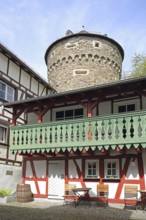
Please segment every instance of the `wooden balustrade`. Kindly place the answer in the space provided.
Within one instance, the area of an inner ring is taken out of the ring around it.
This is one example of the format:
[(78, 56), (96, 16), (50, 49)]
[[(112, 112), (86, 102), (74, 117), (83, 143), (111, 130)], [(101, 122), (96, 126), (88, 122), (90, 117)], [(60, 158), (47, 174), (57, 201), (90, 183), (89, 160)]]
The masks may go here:
[(64, 152), (68, 148), (68, 150), (75, 149), (82, 147), (87, 148), (90, 146), (93, 150), (97, 145), (100, 150), (103, 145), (115, 149), (118, 144), (122, 149), (125, 144), (128, 148), (132, 145), (136, 147), (143, 143), (146, 147), (146, 111), (139, 111), (130, 113), (120, 114), (90, 118), (79, 119), (77, 120), (59, 121), (39, 124), (18, 126), (14, 126), (10, 128), (10, 149), (15, 151), (16, 150), (22, 150), (33, 151), (41, 151), (39, 150), (47, 151), (51, 150), (54, 151), (61, 148)]

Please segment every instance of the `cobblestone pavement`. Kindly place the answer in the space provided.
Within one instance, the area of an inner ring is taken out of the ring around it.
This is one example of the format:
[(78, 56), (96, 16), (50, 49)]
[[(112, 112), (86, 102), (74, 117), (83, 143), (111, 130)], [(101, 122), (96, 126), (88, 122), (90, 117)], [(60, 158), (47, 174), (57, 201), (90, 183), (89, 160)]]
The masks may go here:
[(146, 213), (141, 210), (127, 210), (129, 209), (124, 210), (120, 208), (116, 208), (108, 207), (107, 208), (101, 207), (99, 207), (93, 203), (91, 207), (89, 207), (85, 204), (86, 205), (80, 205), (75, 208), (73, 204), (69, 204), (65, 206), (61, 205), (64, 203), (60, 202), (40, 201), (32, 201), (34, 202), (24, 203), (19, 203), (15, 202), (3, 204), (0, 204), (0, 220), (126, 220), (130, 219), (137, 220), (146, 220)]

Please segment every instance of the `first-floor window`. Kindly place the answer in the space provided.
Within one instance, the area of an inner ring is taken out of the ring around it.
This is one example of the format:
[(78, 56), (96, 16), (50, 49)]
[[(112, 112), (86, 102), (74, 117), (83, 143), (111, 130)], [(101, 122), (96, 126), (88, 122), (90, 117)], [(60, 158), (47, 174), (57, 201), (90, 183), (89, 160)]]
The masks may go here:
[(7, 128), (0, 125), (0, 143), (6, 143), (6, 136)]
[(75, 109), (70, 109), (59, 111), (56, 112), (56, 121), (61, 120), (65, 120), (78, 118), (82, 118), (83, 116), (83, 108), (77, 108)]
[(114, 112), (117, 113), (122, 113), (135, 111), (139, 109), (140, 109), (140, 100), (138, 99), (135, 99), (131, 100), (125, 100), (115, 101), (114, 104)]
[(119, 176), (119, 169), (118, 160), (105, 160), (105, 178), (118, 178)]
[(97, 160), (87, 160), (86, 163), (86, 178), (98, 178), (99, 169), (98, 162)]
[(14, 98), (15, 92), (14, 88), (0, 81), (0, 98), (7, 101), (14, 101)]

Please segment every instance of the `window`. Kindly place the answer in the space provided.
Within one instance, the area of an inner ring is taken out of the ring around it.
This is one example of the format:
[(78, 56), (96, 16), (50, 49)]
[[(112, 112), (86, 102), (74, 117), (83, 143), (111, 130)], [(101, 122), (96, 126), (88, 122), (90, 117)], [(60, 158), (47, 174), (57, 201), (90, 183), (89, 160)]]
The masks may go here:
[(86, 178), (98, 178), (99, 176), (99, 171), (98, 166), (99, 168), (98, 161), (96, 160), (87, 160), (86, 163), (86, 176), (85, 174)]
[(128, 104), (126, 105), (118, 106), (118, 113), (128, 112), (133, 111), (135, 111), (135, 104)]
[(73, 70), (73, 75), (88, 75), (89, 73), (89, 69), (77, 69)]
[(118, 160), (105, 160), (105, 178), (118, 178), (119, 176), (119, 165)]
[(83, 108), (79, 108), (77, 109), (70, 109), (56, 112), (56, 120), (65, 120), (69, 119), (82, 118), (83, 116)]
[(10, 86), (0, 81), (0, 99), (2, 99), (8, 101), (14, 101), (14, 90), (15, 92), (14, 88), (13, 88)]
[(97, 48), (101, 47), (101, 42), (97, 41), (93, 41), (93, 45), (96, 49)]
[(115, 102), (114, 105), (114, 112), (117, 113), (131, 112), (132, 111), (139, 110), (140, 108), (140, 103), (138, 99), (133, 99), (135, 100), (127, 100), (123, 101), (123, 100)]
[(0, 143), (6, 143), (6, 136), (7, 128), (0, 125)]

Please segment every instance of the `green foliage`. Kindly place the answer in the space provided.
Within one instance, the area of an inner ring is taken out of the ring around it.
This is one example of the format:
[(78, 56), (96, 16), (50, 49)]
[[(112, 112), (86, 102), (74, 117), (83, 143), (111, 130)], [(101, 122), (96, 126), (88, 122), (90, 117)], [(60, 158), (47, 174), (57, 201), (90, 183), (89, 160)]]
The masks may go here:
[(136, 53), (132, 58), (131, 63), (132, 61), (132, 71), (130, 76), (129, 76), (130, 78), (142, 76), (146, 76), (146, 55), (142, 54), (138, 54)]
[(11, 190), (9, 189), (0, 189), (0, 198), (3, 198), (11, 194)]

